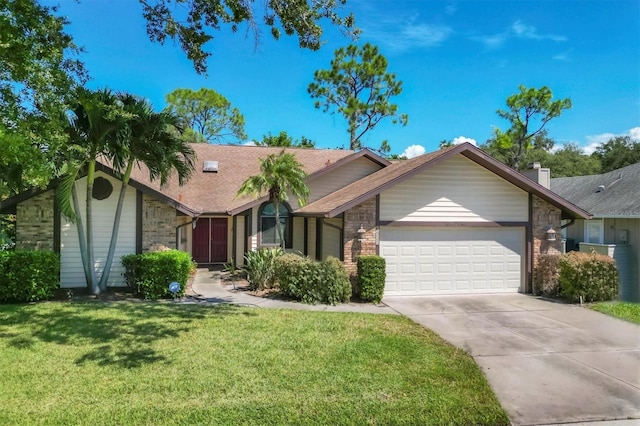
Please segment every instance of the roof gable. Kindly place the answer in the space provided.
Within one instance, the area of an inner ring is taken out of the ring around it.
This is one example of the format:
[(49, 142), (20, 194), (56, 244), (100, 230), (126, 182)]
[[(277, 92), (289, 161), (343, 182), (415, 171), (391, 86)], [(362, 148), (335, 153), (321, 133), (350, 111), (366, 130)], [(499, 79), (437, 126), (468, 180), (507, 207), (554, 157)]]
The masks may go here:
[(304, 215), (322, 215), (326, 217), (334, 217), (391, 187), (407, 179), (424, 170), (442, 162), (455, 155), (462, 155), (480, 165), (524, 191), (534, 194), (562, 210), (565, 216), (580, 218), (589, 218), (589, 213), (529, 179), (490, 156), (478, 148), (468, 143), (464, 143), (446, 148), (408, 160), (396, 163), (373, 174), (349, 185), (336, 192), (325, 197), (298, 210), (297, 213)]
[[(191, 145), (196, 153), (196, 163), (191, 179), (184, 185), (180, 187), (176, 176), (172, 176), (166, 184), (161, 186), (159, 181), (150, 181), (148, 169), (142, 164), (137, 164), (132, 171), (130, 185), (143, 192), (149, 194), (188, 215), (195, 216), (202, 214), (236, 214), (262, 202), (262, 198), (243, 197), (236, 200), (236, 194), (241, 185), (248, 177), (259, 173), (260, 160), (271, 154), (279, 154), (282, 150), (294, 153), (297, 159), (310, 176), (311, 180), (340, 168), (355, 160), (365, 158), (383, 167), (391, 164), (387, 160), (366, 149), (356, 152), (350, 150), (293, 148), (228, 145), (216, 145), (200, 143)], [(43, 191), (41, 189), (23, 192), (0, 203), (1, 211), (8, 211), (17, 204)], [(118, 177), (107, 160), (98, 161), (98, 168), (113, 176)], [(218, 161), (218, 172), (203, 172), (204, 161)], [(47, 189), (57, 186), (55, 180)]]

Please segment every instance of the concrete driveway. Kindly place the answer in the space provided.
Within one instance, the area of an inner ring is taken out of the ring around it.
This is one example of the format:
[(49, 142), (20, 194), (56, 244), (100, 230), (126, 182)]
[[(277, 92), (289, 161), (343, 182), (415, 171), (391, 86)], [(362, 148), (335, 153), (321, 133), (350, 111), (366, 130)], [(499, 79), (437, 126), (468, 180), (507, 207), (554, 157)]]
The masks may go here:
[(640, 327), (581, 307), (556, 303), (521, 294), (506, 295), (406, 297), (386, 297), (383, 302), (398, 312), (433, 330), (449, 342), (469, 352), (484, 371), (492, 387), (515, 425), (563, 423), (623, 419), (640, 419)]

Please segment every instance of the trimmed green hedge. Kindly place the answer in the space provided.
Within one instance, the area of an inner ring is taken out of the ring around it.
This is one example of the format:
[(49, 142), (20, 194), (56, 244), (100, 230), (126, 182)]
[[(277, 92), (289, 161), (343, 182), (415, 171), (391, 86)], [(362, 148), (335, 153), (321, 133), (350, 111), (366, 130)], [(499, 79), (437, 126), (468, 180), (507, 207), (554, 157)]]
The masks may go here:
[(0, 251), (0, 302), (28, 302), (49, 299), (53, 297), (56, 290), (60, 288), (60, 255), (50, 251)]
[(333, 257), (329, 257), (323, 262), (313, 261), (306, 257), (294, 254), (285, 254), (275, 259), (275, 276), (282, 294), (308, 304), (324, 303), (333, 305), (348, 302), (351, 297), (351, 285), (347, 274), (341, 261)]
[(184, 295), (191, 272), (197, 267), (190, 254), (179, 250), (163, 251), (123, 256), (121, 261), (126, 270), (124, 276), (128, 285), (138, 291), (146, 299), (155, 299), (174, 296), (168, 289), (169, 283), (176, 282), (180, 283), (180, 290), (174, 295), (179, 296)]
[(618, 295), (619, 278), (615, 260), (605, 255), (594, 253), (586, 253), (573, 251), (561, 256), (559, 260), (559, 273), (560, 293), (566, 298), (572, 301), (579, 301), (581, 296), (584, 302), (594, 302), (614, 300)]
[(382, 300), (386, 278), (386, 263), (384, 257), (373, 255), (366, 255), (357, 257), (357, 277), (359, 296), (363, 301), (378, 303)]

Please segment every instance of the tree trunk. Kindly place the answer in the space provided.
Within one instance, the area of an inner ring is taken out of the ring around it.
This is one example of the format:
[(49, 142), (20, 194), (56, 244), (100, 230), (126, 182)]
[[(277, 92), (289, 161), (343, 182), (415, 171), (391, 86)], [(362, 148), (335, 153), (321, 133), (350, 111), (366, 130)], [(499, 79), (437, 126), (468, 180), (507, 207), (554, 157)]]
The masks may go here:
[(277, 234), (280, 238), (280, 244), (284, 252), (286, 245), (284, 237), (284, 233), (280, 222), (279, 207), (279, 203), (277, 200), (273, 200), (272, 203), (274, 206), (275, 210), (275, 214), (276, 230)]
[(130, 160), (124, 175), (122, 181), (117, 207), (114, 218), (114, 221), (107, 258), (105, 262), (104, 269), (99, 284), (100, 291), (106, 291), (108, 280), (117, 242), (117, 239), (126, 191), (130, 177), (133, 165), (133, 160)]
[(76, 214), (76, 226), (79, 242), (81, 258), (87, 286), (88, 290), (92, 290), (95, 279), (92, 273), (92, 265), (89, 264), (87, 256), (87, 248), (84, 229), (82, 221), (75, 183), (72, 185), (72, 197), (74, 210)]
[(95, 167), (96, 163), (95, 160), (91, 160), (88, 165), (87, 178), (86, 203), (86, 219), (87, 223), (86, 227), (87, 247), (86, 246), (88, 263), (92, 278), (92, 281), (90, 285), (90, 290), (92, 294), (96, 295), (100, 294), (100, 288), (97, 281), (95, 267), (93, 236), (92, 200), (93, 185), (95, 178)]
[(358, 147), (359, 144), (356, 138), (356, 131), (357, 133), (356, 122), (357, 118), (355, 114), (352, 114), (349, 121), (350, 144), (350, 149), (352, 150), (356, 150), (359, 146)]

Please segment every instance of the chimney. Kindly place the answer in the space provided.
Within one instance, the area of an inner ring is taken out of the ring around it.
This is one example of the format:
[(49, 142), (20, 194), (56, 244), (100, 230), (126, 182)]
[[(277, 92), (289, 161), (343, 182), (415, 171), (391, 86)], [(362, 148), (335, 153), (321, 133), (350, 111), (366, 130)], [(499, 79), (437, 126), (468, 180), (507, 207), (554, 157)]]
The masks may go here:
[(543, 168), (539, 162), (536, 162), (529, 164), (527, 169), (520, 172), (528, 178), (548, 189), (550, 189), (550, 184), (551, 174), (549, 168)]

